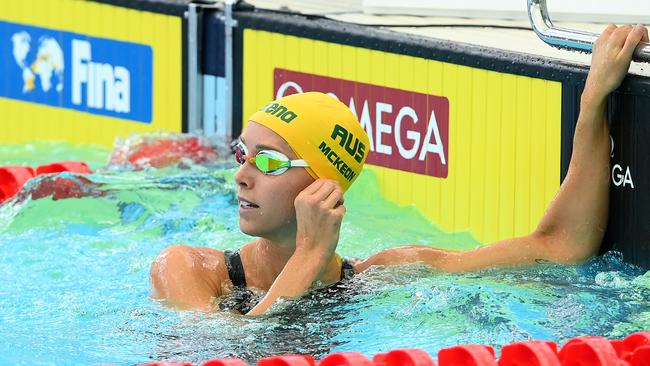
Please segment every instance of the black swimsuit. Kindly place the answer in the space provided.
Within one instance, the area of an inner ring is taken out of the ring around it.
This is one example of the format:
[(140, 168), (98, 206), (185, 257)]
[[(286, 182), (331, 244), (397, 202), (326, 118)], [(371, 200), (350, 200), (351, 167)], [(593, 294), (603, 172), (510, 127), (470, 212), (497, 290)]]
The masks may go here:
[[(246, 287), (246, 283), (245, 274), (239, 250), (235, 251), (224, 251), (225, 263), (228, 271), (229, 277), (234, 287), (232, 293), (227, 296), (218, 304), (221, 311), (234, 311), (245, 314), (261, 301), (263, 294), (252, 291)], [(353, 277), (354, 273), (353, 265), (346, 259), (342, 259), (341, 277), (340, 280), (344, 281)]]

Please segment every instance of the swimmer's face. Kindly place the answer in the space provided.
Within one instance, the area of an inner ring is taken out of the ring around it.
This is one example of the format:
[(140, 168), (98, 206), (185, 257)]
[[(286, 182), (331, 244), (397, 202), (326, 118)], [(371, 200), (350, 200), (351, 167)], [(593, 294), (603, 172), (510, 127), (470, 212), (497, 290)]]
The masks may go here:
[[(275, 240), (281, 240), (296, 234), (296, 218), (294, 201), (298, 194), (315, 181), (304, 168), (291, 168), (279, 175), (265, 175), (253, 165), (247, 162), (240, 166), (234, 177), (238, 187), (240, 222), (240, 230), (249, 235)], [(245, 144), (250, 155), (254, 155), (261, 150), (274, 150), (280, 152), (293, 160), (298, 158), (284, 139), (270, 129), (251, 120), (242, 133), (240, 139)]]

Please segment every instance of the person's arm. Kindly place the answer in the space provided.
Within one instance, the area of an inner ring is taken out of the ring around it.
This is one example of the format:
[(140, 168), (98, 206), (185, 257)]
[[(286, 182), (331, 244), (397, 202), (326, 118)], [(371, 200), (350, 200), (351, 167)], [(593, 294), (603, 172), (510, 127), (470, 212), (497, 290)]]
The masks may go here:
[(214, 299), (222, 295), (222, 283), (229, 278), (222, 251), (203, 247), (192, 247), (181, 245), (174, 245), (164, 250), (152, 264), (150, 272), (151, 289), (150, 296), (155, 299), (164, 300), (168, 304), (176, 308), (184, 310), (212, 310)]
[(346, 210), (341, 202), (344, 194), (335, 181), (319, 179), (302, 191), (295, 200), (297, 225), (296, 248), (292, 256), (276, 279), (263, 299), (245, 315), (258, 315), (263, 313), (281, 297), (294, 298), (302, 295), (319, 279), (329, 270), (331, 272), (335, 251), (338, 242), (341, 223)]
[(464, 252), (454, 252), (419, 246), (394, 248), (378, 253), (355, 266), (355, 271), (362, 271), (373, 265), (389, 265), (422, 262), (444, 271), (466, 271), (492, 267), (516, 266), (530, 264), (540, 261), (550, 261), (560, 263), (575, 263), (583, 261), (596, 254), (603, 238), (607, 223), (610, 177), (609, 155), (610, 151), (609, 131), (606, 118), (607, 98), (620, 84), (628, 71), (634, 49), (641, 40), (648, 41), (648, 31), (643, 27), (624, 26), (619, 28), (610, 24), (594, 44), (592, 63), (581, 99), (581, 109), (575, 132), (572, 156), (567, 175), (554, 199), (549, 206), (535, 231), (524, 237), (505, 240), (473, 250)]

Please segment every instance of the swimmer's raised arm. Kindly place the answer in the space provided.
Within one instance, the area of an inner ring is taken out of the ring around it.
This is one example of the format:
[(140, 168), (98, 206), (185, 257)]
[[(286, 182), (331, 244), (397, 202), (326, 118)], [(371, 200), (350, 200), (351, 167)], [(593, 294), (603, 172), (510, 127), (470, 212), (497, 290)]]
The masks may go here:
[(554, 199), (549, 206), (535, 231), (524, 237), (505, 240), (473, 250), (464, 252), (450, 252), (422, 246), (413, 246), (394, 248), (378, 253), (355, 266), (355, 271), (362, 271), (372, 265), (385, 265), (423, 262), (445, 271), (467, 271), (485, 268), (533, 264), (537, 261), (549, 261), (561, 263), (575, 263), (583, 261), (597, 253), (606, 229), (609, 199), (610, 149), (609, 131), (606, 118), (607, 98), (620, 84), (627, 73), (634, 50), (640, 41), (648, 41), (648, 30), (641, 26), (619, 26), (609, 25), (595, 43), (593, 48), (592, 63), (581, 99), (581, 109), (575, 132), (572, 156), (567, 175)]
[(281, 297), (294, 298), (303, 295), (318, 280), (325, 282), (337, 282), (340, 277), (340, 268), (333, 259), (338, 242), (342, 218), (346, 211), (345, 205), (341, 204), (343, 197), (343, 192), (335, 181), (318, 179), (299, 194), (295, 200), (297, 227), (296, 248), (292, 256), (274, 282), (265, 296), (247, 315), (258, 315), (263, 313)]

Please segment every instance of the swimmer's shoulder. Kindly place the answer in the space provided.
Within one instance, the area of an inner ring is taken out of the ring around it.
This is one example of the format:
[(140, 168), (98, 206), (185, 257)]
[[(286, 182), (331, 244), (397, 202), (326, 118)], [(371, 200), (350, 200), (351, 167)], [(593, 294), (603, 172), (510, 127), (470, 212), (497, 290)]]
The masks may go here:
[[(253, 246), (254, 241), (243, 246), (237, 250), (219, 250), (207, 247), (196, 247), (197, 254), (202, 257), (202, 261), (203, 270), (208, 272), (209, 276), (204, 276), (209, 280), (211, 285), (220, 290), (219, 293), (223, 295), (231, 292), (235, 285), (232, 281), (233, 279), (231, 273), (233, 265), (233, 260), (239, 261), (239, 265), (242, 273), (238, 275), (245, 276), (243, 267), (241, 264), (244, 253), (240, 256), (240, 251), (245, 252)], [(236, 278), (238, 273), (234, 273)]]
[(195, 247), (195, 252), (200, 258), (201, 270), (204, 274), (203, 278), (214, 290), (215, 288), (220, 295), (229, 292), (230, 284), (230, 280), (227, 266), (226, 264), (225, 251), (206, 247)]

